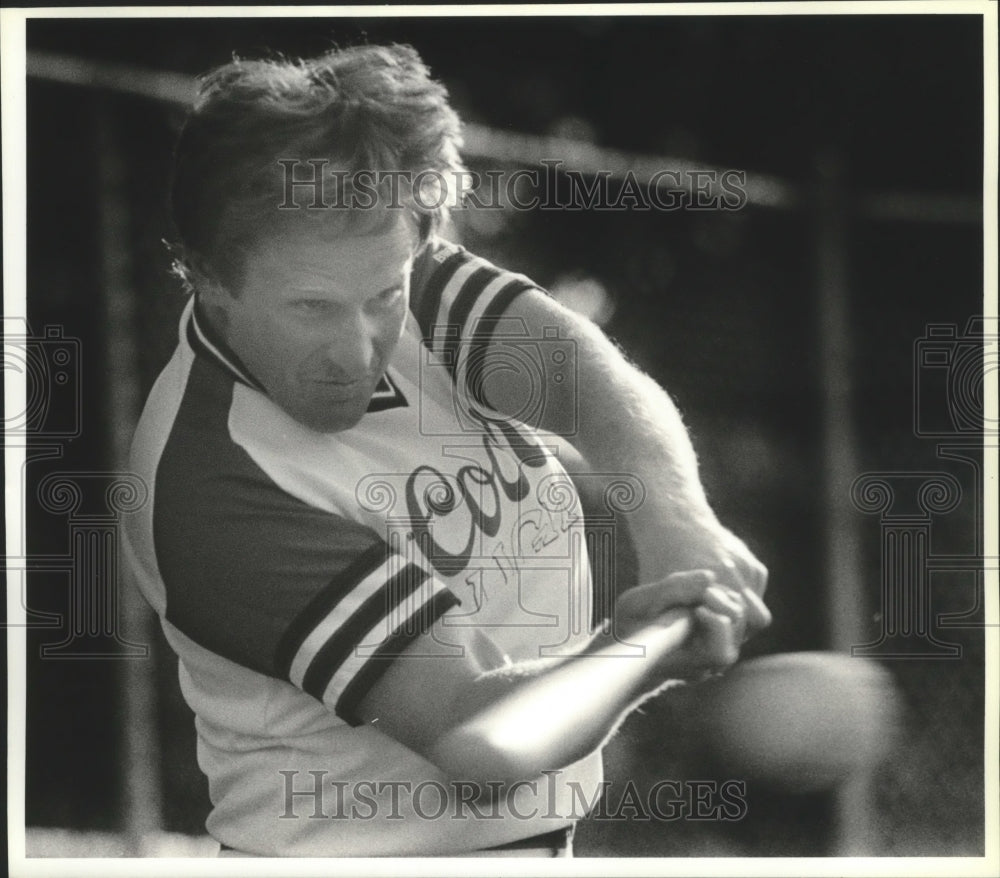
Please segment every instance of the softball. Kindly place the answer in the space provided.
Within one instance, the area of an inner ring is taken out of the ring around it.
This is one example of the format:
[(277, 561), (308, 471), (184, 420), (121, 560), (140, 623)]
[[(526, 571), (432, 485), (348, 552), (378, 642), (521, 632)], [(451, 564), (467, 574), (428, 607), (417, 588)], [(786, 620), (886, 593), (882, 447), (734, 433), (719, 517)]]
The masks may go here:
[(872, 770), (889, 750), (894, 736), (898, 699), (892, 676), (874, 661), (828, 652), (802, 652), (778, 654), (741, 662), (724, 676), (703, 685), (695, 702), (699, 715), (697, 722), (706, 753), (715, 766), (733, 777), (758, 782), (787, 791), (812, 792), (831, 789), (859, 772)]

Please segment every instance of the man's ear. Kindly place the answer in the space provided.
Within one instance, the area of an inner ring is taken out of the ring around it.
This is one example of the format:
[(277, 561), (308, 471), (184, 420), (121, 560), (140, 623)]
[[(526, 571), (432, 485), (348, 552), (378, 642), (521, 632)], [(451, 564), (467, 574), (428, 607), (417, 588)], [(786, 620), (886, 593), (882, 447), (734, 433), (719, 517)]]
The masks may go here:
[(186, 257), (194, 275), (194, 285), (197, 291), (200, 302), (208, 308), (224, 306), (231, 299), (231, 295), (225, 286), (217, 280), (207, 261), (200, 253), (192, 252)]
[(188, 262), (192, 275), (193, 284), (200, 312), (211, 327), (224, 339), (227, 335), (230, 323), (229, 308), (234, 301), (227, 288), (217, 280), (204, 259), (198, 254), (189, 254)]

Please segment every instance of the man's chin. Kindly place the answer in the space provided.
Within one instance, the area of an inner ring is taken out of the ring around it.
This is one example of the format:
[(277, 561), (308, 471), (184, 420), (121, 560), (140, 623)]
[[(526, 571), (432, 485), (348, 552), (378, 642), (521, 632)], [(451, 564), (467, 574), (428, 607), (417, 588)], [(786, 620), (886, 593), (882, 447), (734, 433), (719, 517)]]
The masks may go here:
[(289, 411), (295, 420), (312, 430), (323, 433), (338, 433), (352, 428), (360, 422), (367, 410), (367, 406), (354, 405), (337, 408), (333, 410), (320, 406), (313, 407), (307, 410)]
[(354, 427), (360, 422), (365, 412), (352, 413), (354, 414), (317, 419), (310, 425), (313, 430), (324, 433), (337, 433), (345, 431)]

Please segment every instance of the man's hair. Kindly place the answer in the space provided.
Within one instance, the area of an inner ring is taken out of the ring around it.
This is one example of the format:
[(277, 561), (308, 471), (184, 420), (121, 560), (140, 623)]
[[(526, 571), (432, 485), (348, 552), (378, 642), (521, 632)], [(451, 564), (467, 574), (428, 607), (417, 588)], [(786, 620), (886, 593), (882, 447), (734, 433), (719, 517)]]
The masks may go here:
[[(415, 217), (421, 243), (443, 220), (447, 206), (426, 207), (397, 183), (429, 170), (440, 178), (463, 171), (457, 150), (461, 146), (460, 121), (449, 105), (446, 88), (430, 78), (429, 71), (413, 48), (403, 45), (363, 46), (332, 50), (312, 60), (235, 60), (202, 76), (198, 96), (180, 136), (175, 152), (172, 188), (172, 215), (179, 239), (175, 248), (175, 270), (190, 291), (203, 279), (221, 284), (235, 295), (242, 284), (245, 256), (255, 242), (291, 229), (304, 220), (319, 221), (342, 232), (347, 216), (360, 229), (385, 220), (391, 174), (398, 171), (394, 207), (402, 207)], [(313, 195), (296, 186), (298, 209), (288, 209), (285, 183), (292, 161), (295, 179), (309, 179), (315, 166), (324, 183), (325, 201), (343, 203), (350, 190), (336, 185), (332, 171), (348, 181), (360, 172), (382, 176), (376, 210), (313, 207)]]

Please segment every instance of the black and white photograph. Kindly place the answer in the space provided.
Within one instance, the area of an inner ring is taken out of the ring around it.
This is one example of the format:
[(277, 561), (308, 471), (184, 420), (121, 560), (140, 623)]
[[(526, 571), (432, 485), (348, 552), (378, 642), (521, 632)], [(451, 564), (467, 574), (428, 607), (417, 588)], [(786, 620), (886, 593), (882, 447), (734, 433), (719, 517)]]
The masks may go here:
[(975, 2), (303, 7), (9, 8), (2, 11), (7, 814), (10, 875), (994, 875), (1000, 872), (997, 476), (997, 5)]

